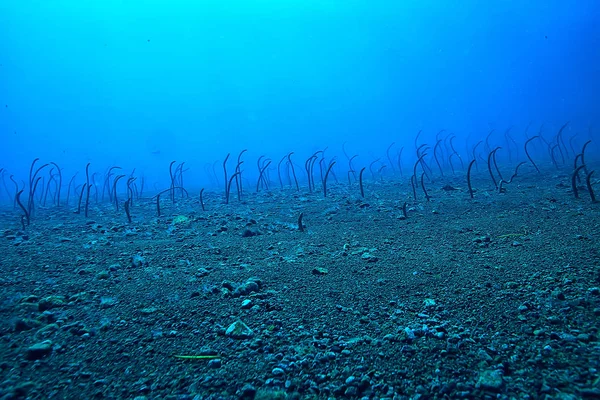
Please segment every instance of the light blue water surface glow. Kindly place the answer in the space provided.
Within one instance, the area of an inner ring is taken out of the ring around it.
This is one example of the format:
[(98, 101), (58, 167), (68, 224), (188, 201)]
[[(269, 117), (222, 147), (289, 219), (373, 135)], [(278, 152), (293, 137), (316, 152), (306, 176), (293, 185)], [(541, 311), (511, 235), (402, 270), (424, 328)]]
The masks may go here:
[(168, 184), (169, 161), (186, 162), (189, 185), (205, 186), (210, 183), (203, 167), (247, 147), (248, 166), (263, 153), (277, 161), (289, 151), (296, 151), (299, 166), (314, 151), (329, 146), (329, 157), (340, 155), (343, 142), (352, 154), (359, 154), (362, 166), (383, 155), (391, 142), (408, 146), (407, 160), (414, 155), (412, 142), (419, 128), (430, 142), (438, 130), (446, 127), (460, 138), (457, 146), (466, 159), (468, 146), (485, 137), (491, 128), (515, 127), (514, 135), (522, 144), (524, 128), (532, 121), (535, 131), (544, 122), (550, 139), (565, 121), (571, 120), (567, 137), (579, 132), (582, 144), (596, 122), (600, 103), (600, 5), (595, 1), (365, 1), (266, 1), (139, 1), (7, 0), (0, 3), (0, 167), (25, 181), (32, 158), (59, 163), (66, 179), (90, 162), (92, 170), (103, 172), (110, 165), (121, 165), (126, 172), (136, 168), (160, 187)]

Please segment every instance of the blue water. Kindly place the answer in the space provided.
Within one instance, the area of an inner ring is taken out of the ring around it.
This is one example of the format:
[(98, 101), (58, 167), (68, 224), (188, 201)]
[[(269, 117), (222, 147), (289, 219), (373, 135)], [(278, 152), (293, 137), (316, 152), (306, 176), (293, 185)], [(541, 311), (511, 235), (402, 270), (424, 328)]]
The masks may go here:
[[(66, 179), (79, 172), (76, 183), (82, 185), (85, 166), (102, 175), (113, 164), (145, 177), (150, 187), (168, 187), (170, 161), (185, 162), (187, 184), (196, 188), (214, 185), (204, 168), (246, 148), (246, 176), (256, 176), (256, 159), (262, 154), (274, 160), (273, 166), (287, 153), (294, 150), (298, 169), (313, 152), (328, 147), (327, 160), (338, 157), (337, 174), (346, 175), (342, 143), (350, 154), (358, 154), (357, 167), (366, 166), (379, 157), (386, 163), (385, 149), (394, 141), (393, 155), (404, 145), (407, 169), (415, 159), (413, 139), (422, 128), (422, 141), (434, 145), (436, 132), (443, 128), (457, 136), (456, 149), (467, 162), (469, 149), (495, 128), (499, 133), (493, 145), (503, 145), (502, 132), (511, 126), (519, 147), (543, 125), (549, 142), (563, 123), (571, 121), (564, 137), (579, 135), (574, 144), (579, 147), (592, 135), (600, 101), (600, 5), (594, 1), (459, 1), (224, 1), (5, 1), (0, 2), (0, 168), (20, 182), (27, 180), (31, 161), (38, 156), (42, 162), (56, 161)], [(13, 198), (1, 188), (0, 193), (4, 202)], [(537, 151), (548, 160), (547, 154), (539, 145)], [(531, 131), (524, 130), (531, 121)]]

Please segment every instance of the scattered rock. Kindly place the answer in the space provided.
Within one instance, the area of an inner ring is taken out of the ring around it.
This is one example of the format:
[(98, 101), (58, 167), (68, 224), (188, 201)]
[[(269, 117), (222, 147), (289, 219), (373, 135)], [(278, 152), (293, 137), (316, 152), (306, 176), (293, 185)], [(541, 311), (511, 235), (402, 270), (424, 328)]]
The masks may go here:
[(14, 331), (17, 332), (21, 332), (30, 330), (36, 328), (41, 327), (42, 323), (36, 320), (28, 318), (24, 318), (22, 319), (18, 319), (15, 323)]
[(137, 254), (131, 257), (131, 266), (135, 268), (140, 268), (146, 265), (146, 261), (144, 257), (138, 254)]
[(314, 275), (325, 275), (328, 273), (328, 269), (323, 267), (316, 267), (312, 269), (311, 273)]
[(256, 228), (253, 227), (249, 228), (245, 228), (242, 232), (242, 237), (247, 238), (245, 237), (250, 237), (262, 235), (262, 233)]
[(26, 359), (31, 361), (34, 360), (38, 360), (49, 355), (52, 351), (52, 342), (49, 340), (45, 340), (45, 341), (37, 343), (31, 346), (26, 350), (25, 357)]
[(479, 247), (488, 247), (491, 242), (491, 238), (489, 235), (485, 235), (485, 236), (478, 237), (473, 239), (472, 242)]
[(261, 282), (260, 280), (251, 278), (246, 282), (240, 285), (233, 290), (232, 297), (238, 297), (259, 291)]
[(379, 261), (378, 260), (378, 257), (368, 252), (366, 252), (361, 255), (361, 259), (366, 261), (370, 263)]
[(503, 378), (501, 372), (497, 370), (488, 370), (481, 372), (476, 385), (477, 388), (485, 389), (489, 390), (498, 391), (502, 388), (503, 384)]
[(424, 306), (427, 308), (435, 307), (436, 305), (436, 303), (434, 299), (432, 299), (428, 298), (424, 300)]
[(187, 225), (190, 223), (190, 219), (186, 216), (182, 215), (177, 215), (179, 216), (174, 217), (172, 223), (174, 225)]
[(44, 298), (39, 301), (38, 306), (39, 311), (43, 311), (58, 307), (61, 307), (65, 305), (65, 301), (64, 297), (60, 296), (49, 296)]
[(101, 280), (105, 280), (109, 278), (109, 272), (107, 271), (101, 271), (96, 275), (96, 279)]
[(225, 332), (225, 335), (234, 339), (246, 339), (250, 338), (254, 336), (254, 332), (244, 323), (239, 320), (229, 326)]
[(116, 298), (107, 296), (102, 296), (100, 299), (100, 307), (102, 308), (106, 308), (114, 306), (117, 302)]

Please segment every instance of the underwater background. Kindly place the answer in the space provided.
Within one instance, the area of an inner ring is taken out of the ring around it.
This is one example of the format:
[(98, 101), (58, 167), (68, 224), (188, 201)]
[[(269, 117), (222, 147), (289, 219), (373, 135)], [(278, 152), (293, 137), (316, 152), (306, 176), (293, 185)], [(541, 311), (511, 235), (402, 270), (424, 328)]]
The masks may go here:
[(458, 4), (435, 1), (170, 1), (87, 1), (4, 1), (0, 7), (0, 100), (0, 128), (4, 139), (0, 151), (3, 167), (23, 178), (33, 158), (52, 159), (70, 176), (90, 162), (92, 171), (119, 164), (127, 171), (137, 167), (153, 182), (168, 183), (168, 163), (173, 160), (185, 161), (190, 170), (188, 179), (196, 185), (209, 185), (202, 166), (224, 158), (227, 153), (247, 148), (254, 159), (263, 154), (276, 158), (290, 151), (305, 155), (327, 146), (338, 156), (343, 142), (361, 151), (360, 157), (378, 158), (390, 143), (411, 143), (418, 130), (431, 135), (444, 128), (458, 135), (462, 153), (467, 136), (472, 144), (495, 128), (502, 130), (512, 126), (523, 131), (529, 122), (556, 130), (568, 120), (585, 135), (596, 114), (600, 96), (598, 3), (585, 0), (573, 4), (560, 1), (499, 2), (465, 1)]

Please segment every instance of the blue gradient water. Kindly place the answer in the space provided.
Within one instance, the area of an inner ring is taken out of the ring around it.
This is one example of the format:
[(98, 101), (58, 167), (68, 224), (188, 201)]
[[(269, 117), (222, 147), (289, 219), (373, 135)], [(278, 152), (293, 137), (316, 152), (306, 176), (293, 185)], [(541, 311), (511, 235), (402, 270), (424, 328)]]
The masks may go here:
[(330, 156), (341, 154), (342, 143), (366, 165), (383, 154), (391, 142), (410, 147), (419, 129), (430, 143), (441, 128), (455, 133), (459, 152), (468, 160), (467, 149), (494, 128), (501, 132), (513, 125), (515, 139), (522, 145), (526, 125), (532, 121), (536, 131), (543, 122), (550, 139), (564, 122), (571, 120), (566, 137), (580, 133), (579, 146), (596, 121), (600, 95), (600, 22), (598, 2), (583, 0), (573, 3), (557, 1), (450, 2), (432, 1), (140, 1), (26, 1), (0, 2), (0, 168), (25, 181), (31, 161), (36, 157), (59, 164), (66, 177), (82, 172), (89, 161), (93, 171), (104, 172), (107, 167), (118, 164), (128, 172), (135, 168), (160, 188), (168, 184), (169, 161), (187, 162), (190, 185), (207, 186), (210, 182), (203, 167), (247, 148), (248, 169), (255, 173), (255, 161), (262, 153), (277, 161), (290, 150), (296, 152), (299, 166), (313, 151), (328, 147)]

